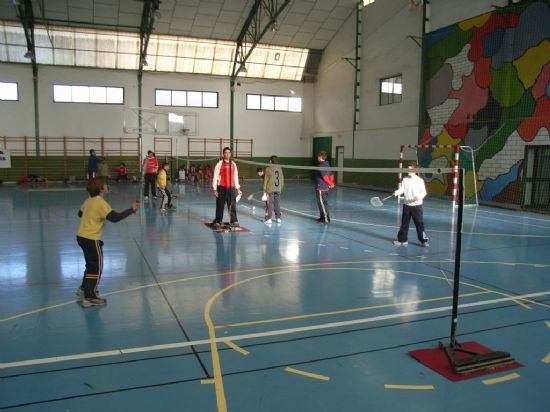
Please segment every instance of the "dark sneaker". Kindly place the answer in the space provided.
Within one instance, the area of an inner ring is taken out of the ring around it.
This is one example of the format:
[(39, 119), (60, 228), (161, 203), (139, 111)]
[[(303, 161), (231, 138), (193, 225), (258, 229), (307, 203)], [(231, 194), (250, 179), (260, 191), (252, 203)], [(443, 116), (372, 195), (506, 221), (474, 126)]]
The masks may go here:
[(106, 299), (98, 297), (93, 297), (89, 298), (84, 298), (81, 303), (82, 307), (86, 307), (84, 308), (95, 306), (106, 304)]
[(326, 224), (330, 223), (328, 222), (330, 221), (324, 218), (320, 218), (316, 220), (317, 223)]
[(230, 226), (233, 227), (240, 227), (240, 225), (238, 221), (233, 221), (235, 222), (230, 222)]
[(221, 223), (219, 222), (213, 222), (212, 225), (213, 228), (217, 229), (221, 228)]

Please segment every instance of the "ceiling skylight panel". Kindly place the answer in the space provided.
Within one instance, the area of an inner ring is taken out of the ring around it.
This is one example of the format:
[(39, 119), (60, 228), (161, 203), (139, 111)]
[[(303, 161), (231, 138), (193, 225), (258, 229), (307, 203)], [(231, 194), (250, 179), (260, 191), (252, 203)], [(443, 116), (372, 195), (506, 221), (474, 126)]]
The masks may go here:
[[(47, 65), (55, 64), (53, 57), (53, 50), (50, 48), (42, 48), (44, 47), (36, 48), (35, 46), (35, 56), (37, 64), (49, 64)], [(24, 58), (24, 54), (28, 51), (26, 47), (25, 48), (21, 48), (21, 52), (20, 52), (23, 62), (27, 63), (31, 60)], [(21, 61), (20, 59), (16, 61)], [(10, 60), (13, 61), (15, 60)]]
[(226, 61), (214, 60), (212, 67), (212, 74), (217, 75), (228, 76), (231, 74), (232, 62), (228, 61)]
[(194, 63), (194, 59), (190, 58), (177, 58), (176, 61), (176, 72), (191, 73), (193, 72)]
[(77, 61), (78, 59), (78, 51), (96, 51), (96, 35), (93, 33), (87, 33), (77, 32), (75, 35), (75, 47), (77, 51)]
[(5, 25), (6, 43), (13, 45), (21, 45), (26, 46), (26, 41), (24, 31), (22, 27), (7, 25)]
[(113, 69), (116, 68), (116, 57), (117, 57), (115, 53), (103, 52), (98, 52), (97, 54), (97, 58), (98, 66), (100, 67)]
[(247, 77), (250, 77), (261, 78), (264, 76), (265, 68), (265, 64), (253, 63), (246, 62), (247, 73)]
[(159, 42), (157, 38), (152, 36), (149, 41), (148, 43), (147, 50), (147, 57), (152, 56), (158, 56)]
[[(54, 48), (71, 49), (75, 49), (75, 34), (74, 32), (54, 30), (50, 30), (49, 34), (44, 30), (40, 30), (41, 34), (41, 41), (43, 38), (43, 46), (48, 47), (52, 47), (52, 42)], [(36, 30), (35, 32), (35, 41), (36, 39)], [(49, 42), (51, 38), (51, 43)]]
[(157, 54), (160, 56), (176, 56), (176, 55), (178, 48), (178, 41), (171, 38), (159, 38), (158, 43)]
[(97, 49), (98, 51), (115, 53), (117, 50), (117, 40), (118, 42), (117, 36), (113, 35), (103, 34), (98, 34), (97, 37)]
[(116, 60), (116, 69), (125, 69), (136, 70), (138, 67), (138, 61), (139, 57), (138, 54), (132, 53), (124, 53), (118, 52)]
[(300, 65), (302, 58), (302, 54), (300, 51), (288, 50), (284, 53), (284, 65), (289, 66), (294, 66), (296, 67)]
[(196, 55), (195, 57), (199, 59), (207, 59), (212, 60), (214, 59), (215, 45), (214, 43), (208, 42), (200, 42), (197, 47), (196, 51)]
[(232, 62), (235, 49), (235, 46), (232, 44), (222, 43), (218, 43), (215, 47), (214, 59), (218, 61), (227, 61)]
[(257, 46), (252, 52), (247, 62), (256, 63), (266, 63), (268, 59), (269, 51), (259, 46)]
[(123, 53), (139, 55), (139, 39), (137, 36), (123, 35), (118, 35), (117, 38), (118, 43), (117, 47), (118, 53)]
[(207, 74), (211, 74), (212, 70), (212, 60), (201, 60), (197, 59), (194, 66), (193, 73)]
[(281, 72), (280, 79), (285, 80), (293, 80), (297, 81), (301, 80), (302, 70), (302, 69), (294, 67), (284, 66), (283, 65)]
[(179, 44), (178, 53), (178, 57), (181, 57), (194, 58), (196, 54), (197, 45), (196, 42), (191, 42), (183, 40), (180, 40)]
[[(74, 50), (70, 49), (53, 49), (53, 64), (57, 65), (61, 65), (74, 66), (75, 64), (75, 55)], [(49, 49), (44, 49), (47, 50)]]
[(97, 55), (95, 51), (85, 51), (77, 50), (76, 53), (75, 63), (77, 66), (92, 67), (97, 67), (96, 59), (96, 55)]
[(266, 78), (275, 79), (279, 79), (281, 74), (282, 68), (282, 66), (278, 65), (266, 65), (264, 74)]
[(156, 70), (163, 71), (169, 71), (171, 72), (175, 70), (176, 62), (176, 58), (174, 57), (159, 55), (156, 59)]

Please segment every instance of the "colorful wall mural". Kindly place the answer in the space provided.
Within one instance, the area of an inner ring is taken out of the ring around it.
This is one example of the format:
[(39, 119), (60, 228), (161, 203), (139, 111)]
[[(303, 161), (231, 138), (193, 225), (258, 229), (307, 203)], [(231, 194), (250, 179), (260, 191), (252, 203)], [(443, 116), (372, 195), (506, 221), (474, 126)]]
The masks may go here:
[[(521, 204), (522, 177), (526, 144), (550, 145), (550, 0), (537, 0), (517, 3), (458, 23), (428, 34), (425, 52), (425, 95), (426, 107), (424, 128), (419, 144), (445, 145), (456, 144), (472, 147), (474, 154), (478, 193), (480, 200), (511, 204)], [(441, 165), (442, 155), (450, 161), (451, 151), (445, 153), (435, 150), (428, 154), (432, 165)], [(449, 192), (449, 182), (439, 182), (439, 186), (431, 189)], [(473, 190), (470, 184), (467, 190)]]

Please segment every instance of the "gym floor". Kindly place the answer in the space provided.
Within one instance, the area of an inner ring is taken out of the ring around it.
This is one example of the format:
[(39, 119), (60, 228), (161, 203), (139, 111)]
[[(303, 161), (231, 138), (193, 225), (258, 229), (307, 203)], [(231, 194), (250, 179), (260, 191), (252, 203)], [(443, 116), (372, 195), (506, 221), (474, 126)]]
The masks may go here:
[[(464, 209), (458, 341), (475, 341), (490, 348), (509, 352), (524, 367), (453, 383), (412, 358), (407, 352), (449, 342), (451, 323), (452, 283), (454, 271), (456, 216), (450, 202), (426, 198), (424, 216), (431, 247), (421, 248), (412, 223), (408, 246), (394, 246), (400, 210), (394, 198), (375, 209), (368, 200), (383, 194), (338, 186), (329, 196), (332, 222), (327, 226), (315, 223), (318, 213), (311, 181), (287, 182), (282, 198), (283, 224), (264, 225), (259, 181), (243, 184), (244, 196), (237, 208), (239, 221), (249, 231), (218, 233), (204, 226), (214, 218), (215, 201), (209, 188), (184, 184), (174, 186), (176, 210), (160, 214), (158, 201), (144, 202), (138, 214), (116, 224), (107, 221), (103, 236), (105, 269), (98, 290), (109, 302), (101, 307), (81, 308), (75, 295), (84, 269), (84, 259), (74, 237), (79, 221), (77, 210), (87, 196), (82, 186), (0, 186), (0, 204), (4, 217), (0, 234), (2, 269), (0, 273), (0, 409), (18, 411), (235, 411), (246, 412), (271, 411), (424, 411), (512, 411), (549, 412), (550, 368), (550, 216), (479, 206)], [(113, 185), (106, 199), (117, 212), (127, 208), (140, 192), (139, 185)]]

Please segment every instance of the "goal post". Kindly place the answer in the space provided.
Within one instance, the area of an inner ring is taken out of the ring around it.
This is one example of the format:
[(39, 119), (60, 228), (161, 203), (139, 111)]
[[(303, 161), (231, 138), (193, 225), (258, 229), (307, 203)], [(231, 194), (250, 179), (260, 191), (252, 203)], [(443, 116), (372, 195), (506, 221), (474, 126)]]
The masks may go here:
[[(477, 181), (473, 149), (469, 146), (453, 145), (427, 145), (400, 145), (399, 168), (406, 168), (406, 159), (415, 160), (420, 168), (452, 168), (454, 173), (447, 175), (437, 175), (433, 174), (429, 175), (422, 175), (430, 194), (440, 196), (452, 201), (453, 206), (457, 206), (458, 196), (458, 177), (459, 169), (465, 169), (464, 184), (464, 206), (478, 206)], [(406, 151), (414, 151), (412, 155), (406, 157)], [(398, 183), (401, 183), (403, 177), (400, 173), (398, 179)]]

